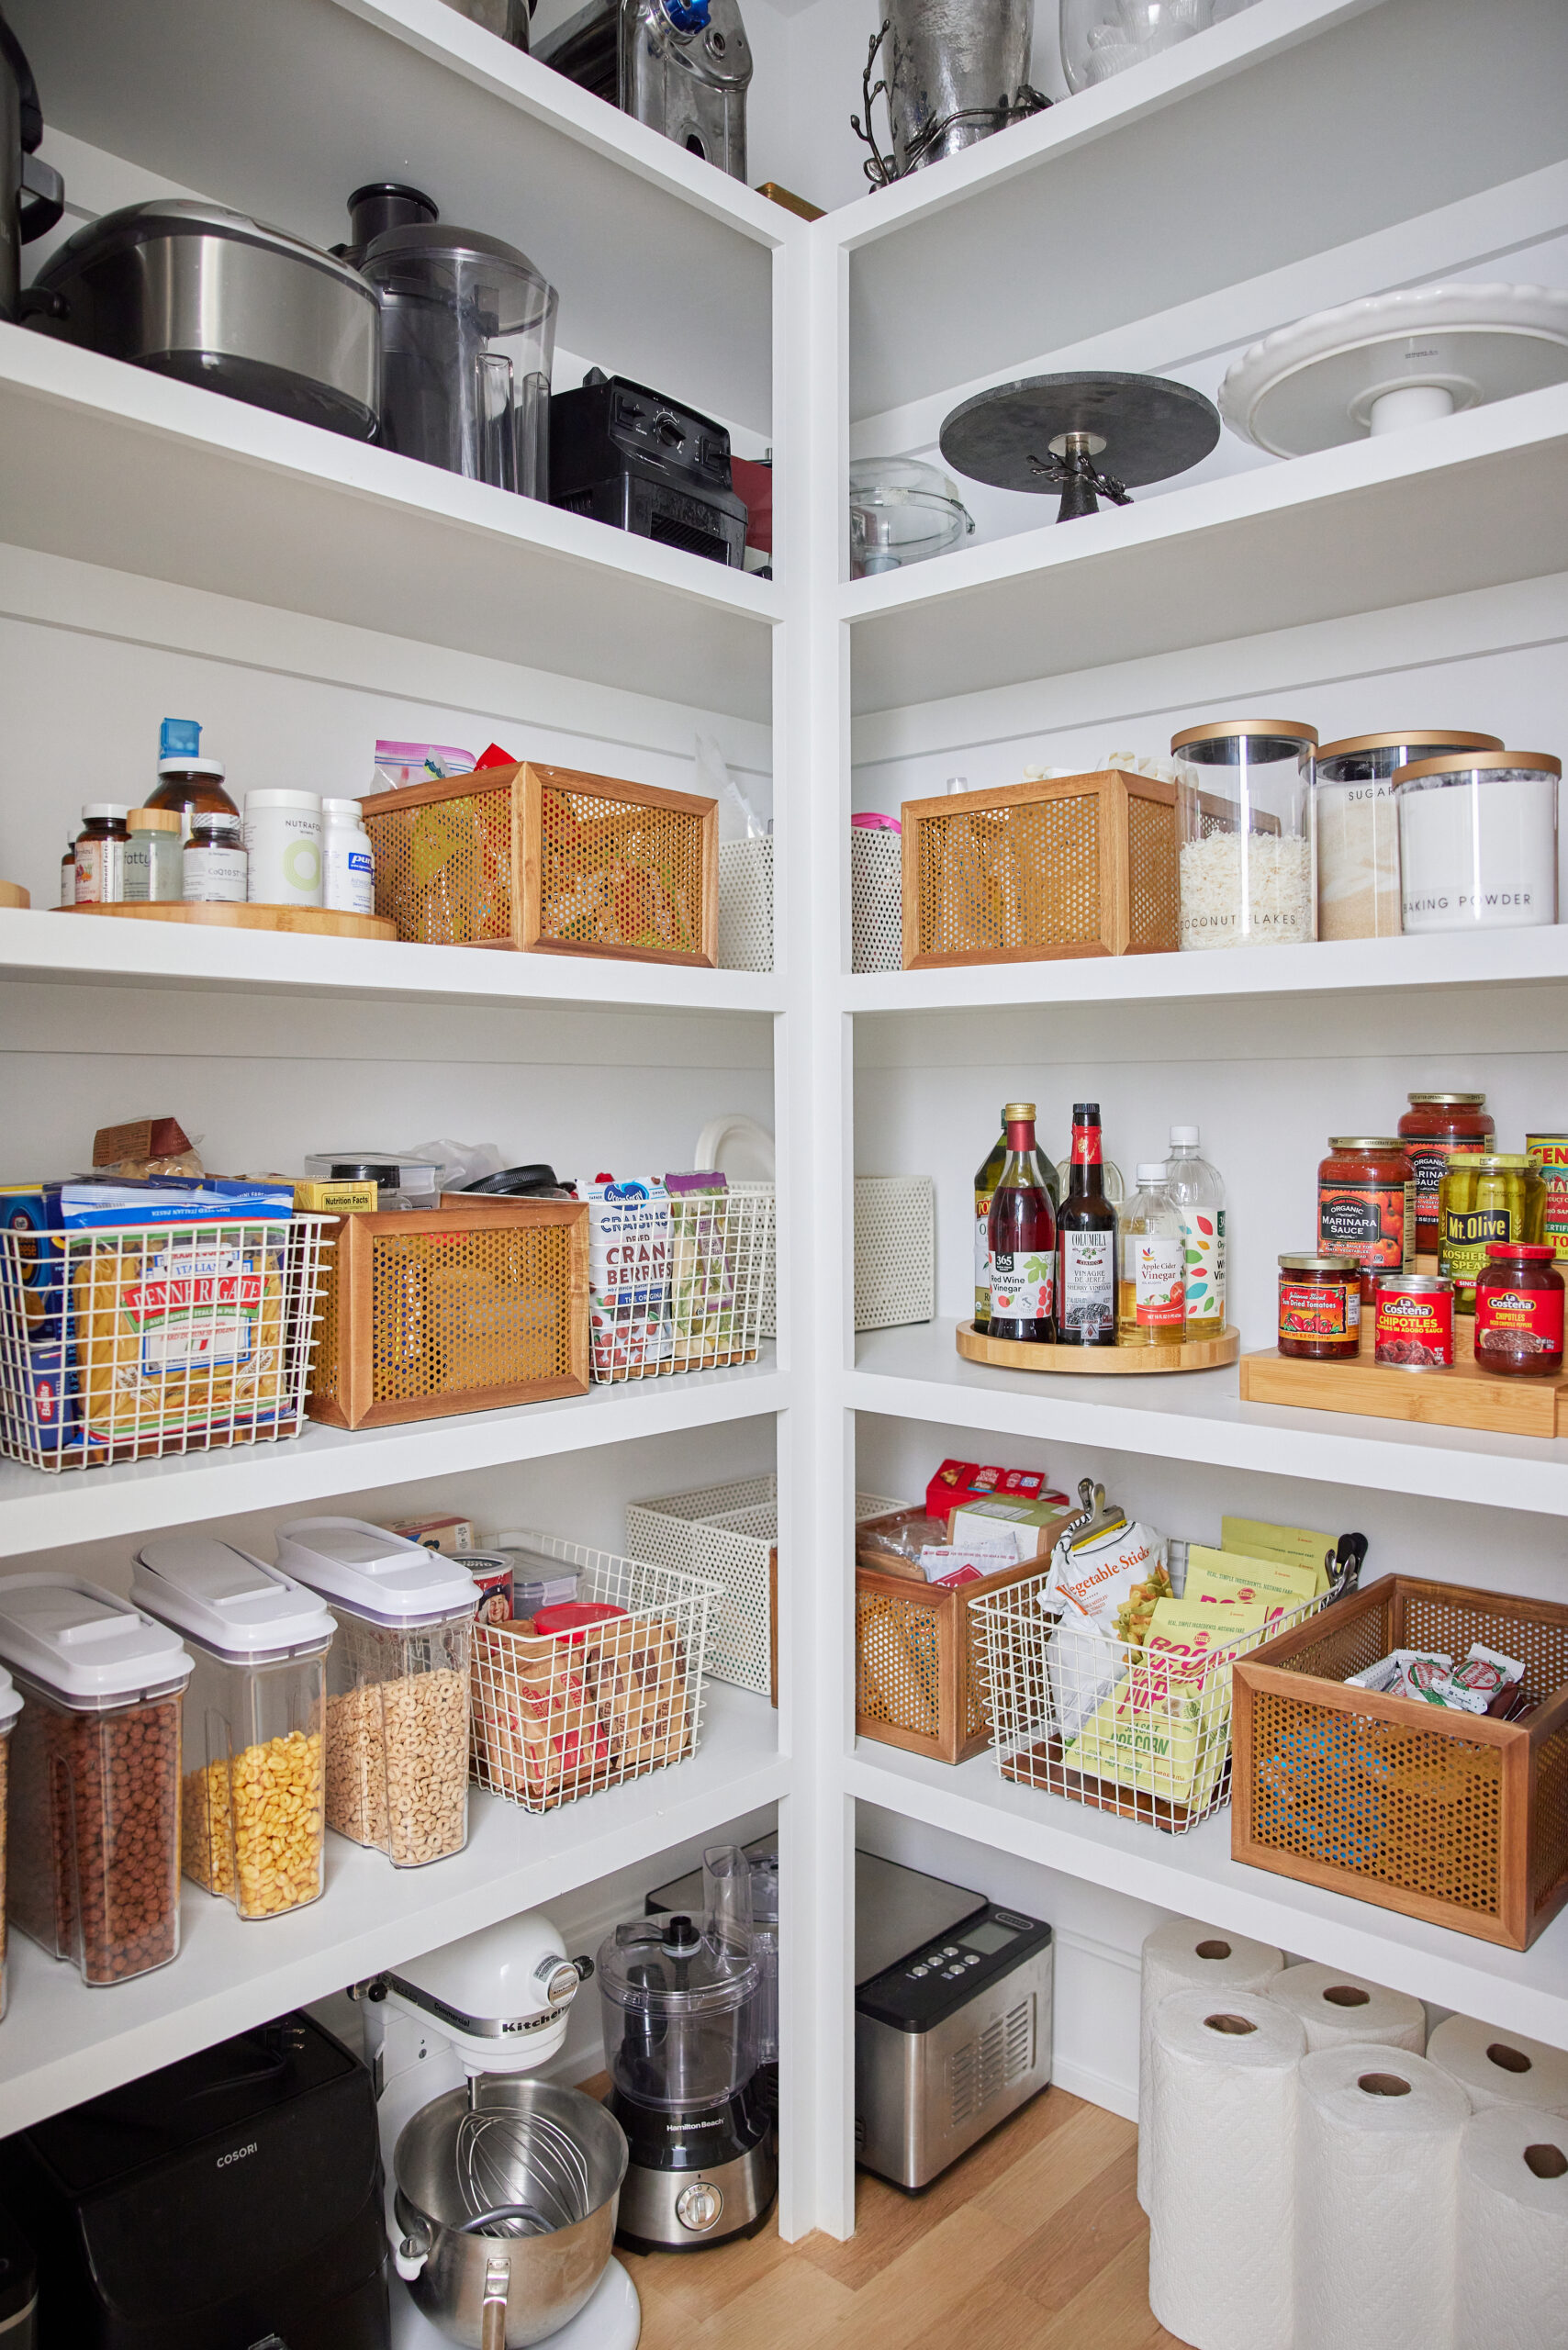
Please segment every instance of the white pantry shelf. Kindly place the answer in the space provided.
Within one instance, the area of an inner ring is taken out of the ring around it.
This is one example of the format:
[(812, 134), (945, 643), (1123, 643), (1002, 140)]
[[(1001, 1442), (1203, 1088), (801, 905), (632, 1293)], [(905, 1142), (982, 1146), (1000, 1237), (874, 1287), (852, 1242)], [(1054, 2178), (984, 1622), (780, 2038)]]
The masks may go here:
[(774, 584), (591, 520), (10, 325), (0, 324), (0, 503), (9, 541), (58, 555), (764, 722), (770, 711), (773, 626), (781, 610)]
[(861, 1800), (1203, 1922), (1275, 1943), (1302, 1957), (1322, 1960), (1434, 2003), (1561, 2046), (1568, 2046), (1568, 1916), (1560, 1916), (1528, 1952), (1518, 1953), (1232, 1861), (1230, 1811), (1224, 1810), (1184, 1836), (1169, 1836), (1121, 1817), (1002, 1780), (990, 1751), (955, 1768), (861, 1739), (846, 1765), (847, 1792)]
[(503, 238), (526, 251), (559, 290), (562, 346), (766, 434), (771, 409), (771, 252), (805, 224), (434, 0), (16, 0), (7, 13), (33, 68), (50, 127), (112, 152), (157, 177), (194, 187), (326, 248), (347, 238), (346, 197), (359, 185), (392, 179), (425, 189), (447, 220)]
[(952, 1319), (861, 1335), (844, 1393), (849, 1409), (923, 1422), (1063, 1441), (1137, 1455), (1568, 1516), (1568, 1440), (1497, 1435), (1239, 1402), (1238, 1369), (1118, 1379), (1011, 1372), (961, 1360), (956, 1352)]
[(846, 1011), (868, 1015), (1013, 1007), (1158, 1003), (1353, 995), (1359, 1000), (1372, 992), (1522, 986), (1547, 987), (1568, 981), (1568, 923), (1524, 931), (1329, 942), (1248, 952), (1238, 971), (1235, 954), (1220, 952), (1076, 957), (846, 976), (842, 1000)]
[(710, 1681), (705, 1685), (702, 1742), (689, 1762), (539, 1816), (471, 1787), (468, 1843), (463, 1853), (420, 1869), (396, 1870), (382, 1854), (328, 1833), (326, 1889), (319, 1902), (279, 1919), (242, 1921), (230, 1905), (183, 1883), (180, 1955), (171, 1965), (122, 1985), (86, 1987), (73, 1965), (53, 1959), (13, 1928), (10, 1939), (10, 2013), (0, 2030), (0, 2107), (8, 2132), (458, 1937), (573, 1891), (779, 1799), (790, 1789), (790, 1763), (778, 1752), (778, 1717), (766, 1699)]
[(1012, 685), (1551, 574), (1562, 568), (1562, 513), (1568, 496), (1568, 386), (1558, 386), (1438, 421), (1197, 486), (1060, 526), (1048, 520), (1034, 530), (840, 589), (839, 616), (853, 624), (854, 702), (857, 712), (905, 708)]
[(53, 1474), (11, 1460), (0, 1461), (0, 1559), (54, 1550), (78, 1543), (204, 1522), (254, 1509), (278, 1510), (409, 1482), (553, 1457), (639, 1438), (723, 1425), (779, 1411), (790, 1401), (790, 1384), (767, 1347), (754, 1366), (590, 1387), (588, 1395), (350, 1432), (310, 1421), (300, 1438)]
[(110, 988), (182, 988), (286, 996), (330, 994), (353, 999), (536, 1011), (555, 1008), (764, 1015), (782, 1010), (783, 984), (776, 976), (608, 958), (359, 940), (60, 914), (48, 909), (0, 909), (0, 980), (63, 982)]

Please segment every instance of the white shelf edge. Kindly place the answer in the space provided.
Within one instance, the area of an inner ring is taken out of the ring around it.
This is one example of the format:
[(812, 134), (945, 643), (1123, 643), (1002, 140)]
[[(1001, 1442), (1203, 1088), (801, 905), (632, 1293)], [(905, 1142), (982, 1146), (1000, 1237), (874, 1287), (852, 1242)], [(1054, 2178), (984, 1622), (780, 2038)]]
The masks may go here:
[[(880, 621), (1074, 565), (1134, 557), (1140, 549), (1264, 521), (1270, 516), (1352, 498), (1365, 491), (1426, 476), (1434, 481), (1471, 464), (1547, 443), (1568, 434), (1568, 386), (1558, 385), (1417, 426), (1161, 495), (1125, 509), (1109, 509), (1064, 527), (1052, 522), (879, 576), (842, 584), (838, 617), (850, 624)], [(1352, 577), (1347, 580), (1347, 599), (1356, 592)]]
[(0, 977), (16, 981), (78, 981), (105, 985), (231, 989), (298, 995), (320, 993), (409, 1002), (448, 1002), (531, 1010), (559, 1008), (772, 1015), (784, 1008), (784, 984), (775, 976), (598, 957), (382, 942), (93, 917), (56, 917), (56, 909), (0, 909)]
[(845, 1762), (845, 1792), (857, 1798), (1090, 1883), (1353, 1972), (1445, 2008), (1568, 2047), (1568, 1919), (1559, 1917), (1529, 1952), (1519, 1953), (1231, 1860), (1228, 1808), (1185, 1836), (1173, 1836), (1037, 1791), (1002, 1782), (990, 1751), (953, 1769), (861, 1740)]
[(1047, 110), (884, 190), (869, 193), (812, 225), (819, 231), (830, 226), (836, 241), (850, 252), (935, 217), (983, 190), (1020, 176), (1230, 78), (1235, 74), (1370, 11), (1382, 0), (1256, 0), (1256, 6), (1092, 90), (1055, 102)]
[(588, 1395), (351, 1432), (310, 1422), (298, 1438), (51, 1474), (9, 1460), (0, 1462), (0, 1560), (264, 1509), (274, 1510), (441, 1475), (506, 1465), (777, 1413), (790, 1400), (790, 1381), (776, 1368), (770, 1346), (755, 1366), (591, 1387)]
[[(845, 1375), (846, 1408), (895, 1418), (1063, 1441), (1170, 1460), (1449, 1500), (1568, 1516), (1568, 1440), (1488, 1436), (1467, 1430), (1238, 1402), (1236, 1369), (1119, 1379), (1002, 1371), (962, 1361), (953, 1343), (954, 1320), (943, 1319), (912, 1333), (888, 1332), (858, 1344), (862, 1362)], [(909, 1368), (896, 1367), (902, 1350)]]
[(29, 330), (0, 321), (0, 384), (17, 394), (116, 423), (379, 507), (591, 572), (612, 574), (698, 606), (718, 609), (771, 629), (783, 616), (776, 583), (662, 546), (537, 499), (521, 497)]
[(953, 1010), (1115, 1003), (1131, 1005), (1223, 998), (1253, 1001), (1291, 995), (1330, 996), (1346, 991), (1546, 984), (1568, 979), (1568, 923), (1529, 930), (1417, 936), (1271, 947), (1250, 957), (1241, 972), (1228, 951), (1092, 957), (846, 976), (841, 1000), (846, 1012), (870, 1015)]
[(11, 2011), (0, 2032), (0, 2096), (7, 2131), (16, 2131), (220, 2040), (532, 1906), (544, 1904), (786, 1796), (791, 1766), (777, 1751), (777, 1718), (765, 1699), (709, 1681), (702, 1740), (691, 1761), (541, 1816), (470, 1788), (470, 1841), (464, 1853), (419, 1870), (396, 1871), (382, 1854), (327, 1836), (328, 1888), (318, 1904), (279, 1919), (242, 1922), (230, 1906), (183, 1882), (181, 1953), (170, 1966), (120, 1986), (86, 1987), (75, 1971), (11, 1929)]

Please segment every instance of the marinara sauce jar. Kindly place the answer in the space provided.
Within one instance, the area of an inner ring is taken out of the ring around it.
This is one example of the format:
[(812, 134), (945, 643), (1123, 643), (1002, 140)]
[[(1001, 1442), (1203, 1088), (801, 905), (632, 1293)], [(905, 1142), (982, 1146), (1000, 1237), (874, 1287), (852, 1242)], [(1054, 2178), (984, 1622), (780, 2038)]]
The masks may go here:
[(1509, 1240), (1489, 1243), (1484, 1264), (1477, 1275), (1474, 1355), (1478, 1369), (1507, 1375), (1550, 1375), (1562, 1371), (1564, 1355), (1565, 1283), (1555, 1264), (1552, 1246)]
[(1447, 1158), (1457, 1149), (1486, 1150), (1494, 1147), (1495, 1122), (1484, 1108), (1485, 1095), (1478, 1092), (1413, 1092), (1408, 1095), (1410, 1107), (1398, 1122), (1398, 1136), (1410, 1158), (1416, 1186), (1416, 1248), (1418, 1253), (1435, 1255), (1439, 1251), (1441, 1234), (1439, 1186)]
[(1361, 1309), (1361, 1265), (1354, 1256), (1302, 1252), (1279, 1256), (1278, 1349), (1282, 1356), (1308, 1360), (1328, 1361), (1354, 1360), (1359, 1353)]
[(1415, 1249), (1415, 1177), (1405, 1145), (1397, 1136), (1331, 1136), (1328, 1155), (1318, 1167), (1318, 1246), (1323, 1253), (1353, 1256), (1361, 1266), (1361, 1294), (1363, 1304), (1372, 1304), (1378, 1274), (1412, 1270)]

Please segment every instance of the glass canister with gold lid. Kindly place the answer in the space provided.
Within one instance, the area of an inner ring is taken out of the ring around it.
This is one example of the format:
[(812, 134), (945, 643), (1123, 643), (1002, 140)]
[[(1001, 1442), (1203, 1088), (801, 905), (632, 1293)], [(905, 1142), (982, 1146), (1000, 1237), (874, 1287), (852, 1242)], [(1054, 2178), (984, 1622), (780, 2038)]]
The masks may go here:
[(1439, 1267), (1454, 1282), (1456, 1309), (1469, 1314), (1474, 1311), (1476, 1280), (1486, 1264), (1489, 1244), (1506, 1242), (1539, 1245), (1543, 1241), (1546, 1188), (1539, 1167), (1524, 1153), (1459, 1151), (1450, 1155), (1441, 1180)]
[(1317, 733), (1309, 726), (1295, 721), (1226, 719), (1187, 727), (1172, 736), (1171, 752), (1191, 772), (1179, 795), (1180, 943), (1183, 950), (1311, 942), (1316, 930), (1310, 816)]
[(1404, 729), (1343, 738), (1318, 748), (1313, 805), (1317, 899), (1317, 937), (1327, 941), (1399, 935), (1402, 931), (1398, 817), (1391, 788), (1394, 772), (1406, 764), (1456, 752), (1501, 750), (1501, 740), (1492, 735), (1439, 729)]

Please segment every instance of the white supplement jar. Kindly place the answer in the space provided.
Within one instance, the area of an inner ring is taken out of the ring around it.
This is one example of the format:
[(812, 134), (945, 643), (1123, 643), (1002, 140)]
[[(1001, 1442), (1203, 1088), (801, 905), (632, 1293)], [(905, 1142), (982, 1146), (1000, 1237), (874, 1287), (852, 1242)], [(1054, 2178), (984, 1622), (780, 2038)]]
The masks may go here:
[(248, 890), (251, 902), (281, 905), (320, 907), (322, 901), (322, 814), (319, 796), (305, 791), (268, 788), (245, 794), (244, 843), (249, 861)]
[(365, 915), (374, 914), (374, 851), (358, 800), (326, 798), (320, 802), (323, 823), (323, 904), (330, 909)]
[(1550, 925), (1557, 920), (1557, 805), (1561, 762), (1547, 755), (1505, 751), (1464, 754), (1414, 762), (1397, 770), (1392, 781), (1399, 817), (1404, 931), (1407, 934)]
[(186, 903), (245, 903), (247, 897), (247, 857), (238, 814), (200, 811), (191, 819), (191, 833), (183, 853), (183, 898)]
[(180, 902), (183, 893), (182, 852), (182, 816), (177, 811), (149, 808), (130, 809), (127, 820), (129, 838), (124, 854), (125, 899), (130, 902)]

